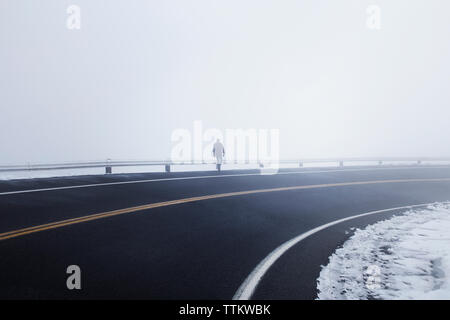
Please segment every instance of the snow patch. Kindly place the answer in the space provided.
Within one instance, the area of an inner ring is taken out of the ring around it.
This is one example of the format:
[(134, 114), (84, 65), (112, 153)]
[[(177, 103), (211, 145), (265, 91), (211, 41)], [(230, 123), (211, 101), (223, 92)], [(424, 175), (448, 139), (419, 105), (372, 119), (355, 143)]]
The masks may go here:
[(363, 230), (357, 229), (351, 238), (329, 258), (328, 266), (323, 266), (319, 277), (317, 281), (318, 299), (450, 299), (450, 203), (441, 203), (429, 206), (423, 209), (411, 210), (383, 221), (368, 226)]

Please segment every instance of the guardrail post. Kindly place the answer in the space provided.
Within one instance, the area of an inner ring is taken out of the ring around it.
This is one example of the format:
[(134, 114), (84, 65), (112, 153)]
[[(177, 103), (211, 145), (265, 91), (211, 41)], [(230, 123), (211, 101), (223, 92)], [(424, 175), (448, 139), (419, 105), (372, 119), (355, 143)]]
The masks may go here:
[(110, 166), (106, 166), (105, 169), (105, 174), (111, 174), (112, 172), (112, 167)]
[(165, 166), (165, 172), (168, 172), (169, 174), (170, 170), (170, 166), (171, 165), (167, 164)]
[(344, 166), (344, 162), (343, 161), (339, 161), (339, 166), (342, 167)]
[(299, 162), (299, 167), (303, 167), (303, 162)]

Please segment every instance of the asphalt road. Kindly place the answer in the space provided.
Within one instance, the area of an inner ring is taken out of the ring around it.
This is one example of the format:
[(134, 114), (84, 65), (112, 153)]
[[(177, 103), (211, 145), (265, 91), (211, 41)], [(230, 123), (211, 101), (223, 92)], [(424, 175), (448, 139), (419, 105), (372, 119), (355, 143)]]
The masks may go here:
[[(261, 260), (283, 243), (311, 229), (339, 219), (375, 210), (433, 202), (450, 200), (450, 167), (423, 167), (385, 167), (338, 169), (334, 168), (286, 170), (276, 175), (261, 175), (256, 171), (224, 171), (219, 177), (215, 172), (201, 173), (188, 172), (180, 173), (127, 174), (6, 181), (0, 181), (0, 299), (231, 299), (240, 286)], [(257, 299), (314, 299), (316, 295), (316, 281), (321, 267), (332, 253), (351, 235), (350, 227), (362, 227), (398, 212), (394, 211), (348, 221), (321, 231), (295, 245), (276, 261), (261, 280), (252, 298)], [(82, 290), (68, 290), (66, 286), (66, 267), (77, 264), (81, 268)], [(49, 228), (41, 225), (75, 219)], [(126, 209), (155, 203), (163, 204), (132, 209)], [(24, 232), (15, 231), (37, 226)], [(107, 213), (102, 216), (92, 216), (100, 213)]]

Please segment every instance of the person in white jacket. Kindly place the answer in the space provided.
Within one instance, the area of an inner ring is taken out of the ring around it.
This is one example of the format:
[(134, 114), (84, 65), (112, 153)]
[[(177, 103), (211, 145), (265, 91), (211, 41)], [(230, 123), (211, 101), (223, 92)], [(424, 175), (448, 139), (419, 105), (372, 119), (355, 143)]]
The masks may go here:
[(223, 158), (225, 154), (225, 150), (223, 145), (218, 138), (213, 147), (213, 154), (216, 159), (216, 167), (219, 173), (221, 171), (221, 167), (223, 160)]

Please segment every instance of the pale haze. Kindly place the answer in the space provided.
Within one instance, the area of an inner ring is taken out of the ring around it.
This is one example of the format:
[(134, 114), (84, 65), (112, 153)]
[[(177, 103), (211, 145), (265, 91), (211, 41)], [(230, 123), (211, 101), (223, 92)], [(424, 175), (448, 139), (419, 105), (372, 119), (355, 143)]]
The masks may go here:
[[(171, 133), (178, 128), (192, 129), (194, 121), (201, 120), (205, 129), (280, 129), (280, 158), (376, 157), (381, 156), (450, 156), (450, 2), (445, 0), (384, 1), (346, 0), (223, 1), (203, 0), (152, 1), (132, 0), (0, 0), (0, 164), (116, 159), (166, 159), (171, 156)], [(70, 30), (66, 27), (67, 9), (71, 4), (81, 7), (81, 30)], [(378, 5), (381, 10), (381, 30), (371, 30), (366, 26), (368, 5)]]

